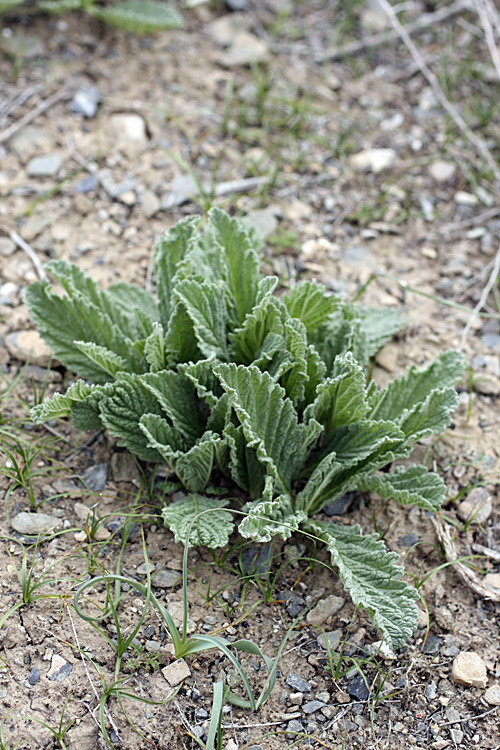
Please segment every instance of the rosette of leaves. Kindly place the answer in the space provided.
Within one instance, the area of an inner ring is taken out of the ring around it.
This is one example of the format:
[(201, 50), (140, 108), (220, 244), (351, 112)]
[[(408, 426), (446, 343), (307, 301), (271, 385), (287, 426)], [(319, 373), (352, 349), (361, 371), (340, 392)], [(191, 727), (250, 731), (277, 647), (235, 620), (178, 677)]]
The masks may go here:
[(81, 376), (64, 394), (58, 394), (31, 410), (36, 423), (66, 416), (79, 429), (105, 429), (140, 459), (167, 464), (189, 494), (164, 510), (165, 521), (178, 540), (215, 547), (226, 543), (235, 521), (226, 500), (218, 499), (209, 490), (217, 472), (232, 480), (249, 497), (238, 533), (257, 542), (266, 542), (276, 535), (286, 539), (300, 527), (326, 544), (345, 587), (357, 605), (364, 607), (391, 647), (398, 647), (412, 634), (416, 621), (416, 592), (403, 579), (396, 553), (388, 552), (376, 534), (360, 535), (359, 529), (311, 519), (328, 503), (351, 489), (374, 492), (399, 503), (438, 511), (446, 490), (440, 477), (417, 464), (388, 470), (396, 459), (407, 458), (417, 440), (444, 430), (457, 401), (454, 385), (465, 368), (461, 354), (445, 351), (423, 369), (411, 368), (383, 389), (368, 381), (364, 370), (380, 348), (404, 323), (394, 311), (344, 302), (314, 281), (303, 281), (276, 297), (277, 278), (259, 273), (259, 242), (253, 232), (218, 209), (212, 209), (203, 228), (197, 216), (182, 220), (159, 240), (154, 255), (155, 296), (134, 285), (119, 283), (103, 291), (74, 265), (54, 260), (46, 268), (64, 292), (56, 295), (47, 281), (34, 282), (27, 290), (26, 302), (41, 335), (67, 369)]
[[(134, 33), (152, 33), (157, 31), (182, 27), (182, 19), (179, 13), (169, 4), (160, 0), (120, 0), (114, 3), (98, 3), (93, 0), (37, 0), (34, 9), (55, 15), (61, 15), (74, 10), (79, 10), (87, 13), (109, 24)], [(22, 0), (0, 0), (0, 14), (12, 11), (19, 11), (29, 6)], [(31, 4), (28, 9), (32, 10)]]

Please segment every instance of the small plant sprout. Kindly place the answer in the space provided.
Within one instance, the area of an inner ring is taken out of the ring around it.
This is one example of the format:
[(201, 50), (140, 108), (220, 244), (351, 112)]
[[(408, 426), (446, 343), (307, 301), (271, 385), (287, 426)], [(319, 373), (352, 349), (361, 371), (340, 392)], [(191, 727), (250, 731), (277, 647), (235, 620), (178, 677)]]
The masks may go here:
[[(62, 296), (54, 293), (48, 280), (35, 282), (27, 289), (26, 302), (40, 333), (59, 361), (81, 377), (63, 394), (59, 393), (31, 409), (36, 424), (67, 416), (79, 430), (104, 429), (143, 461), (167, 464), (186, 492), (184, 498), (163, 507), (163, 520), (179, 542), (216, 548), (225, 546), (240, 516), (229, 497), (209, 494), (208, 488), (225, 484), (231, 495), (245, 502), (238, 534), (257, 543), (266, 543), (276, 536), (286, 539), (300, 529), (325, 544), (346, 590), (356, 605), (364, 608), (392, 650), (404, 645), (416, 627), (418, 592), (403, 580), (397, 554), (388, 552), (376, 533), (361, 535), (358, 526), (339, 525), (316, 517), (328, 503), (350, 490), (376, 493), (381, 498), (438, 512), (445, 496), (444, 481), (421, 465), (397, 465), (397, 459), (408, 458), (416, 441), (445, 429), (458, 400), (454, 385), (463, 376), (464, 357), (456, 351), (443, 352), (421, 370), (413, 366), (382, 389), (365, 375), (377, 352), (405, 323), (395, 311), (342, 301), (315, 281), (302, 281), (277, 297), (278, 278), (260, 274), (259, 262), (260, 242), (254, 232), (216, 207), (211, 209), (203, 226), (197, 216), (183, 219), (160, 239), (154, 253), (155, 294), (122, 282), (103, 291), (75, 266), (57, 259), (45, 268), (64, 290)], [(176, 654), (189, 653), (190, 646), (173, 635)], [(158, 608), (147, 588), (132, 584)]]

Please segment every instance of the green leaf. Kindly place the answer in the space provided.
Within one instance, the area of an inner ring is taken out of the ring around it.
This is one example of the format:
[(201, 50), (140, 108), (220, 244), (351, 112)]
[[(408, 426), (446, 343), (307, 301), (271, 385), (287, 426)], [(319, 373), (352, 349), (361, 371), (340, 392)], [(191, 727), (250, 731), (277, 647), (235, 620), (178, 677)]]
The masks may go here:
[(265, 487), (266, 471), (264, 464), (259, 461), (257, 454), (257, 450), (249, 446), (241, 424), (237, 427), (230, 422), (224, 430), (224, 435), (227, 441), (229, 448), (229, 469), (233, 480), (240, 487), (248, 492), (252, 498), (258, 498), (262, 496)]
[(348, 352), (344, 355), (338, 356), (335, 360), (331, 377), (318, 385), (316, 399), (305, 411), (304, 418), (315, 417), (325, 428), (325, 440), (329, 439), (334, 429), (340, 425), (356, 422), (364, 418), (369, 410), (366, 400), (365, 376), (362, 368), (355, 360), (352, 354)]
[(205, 357), (216, 357), (222, 359), (228, 359), (227, 340), (227, 308), (224, 293), (224, 288), (222, 284), (206, 283), (200, 283), (192, 279), (184, 279), (178, 283), (174, 291), (175, 297), (183, 303), (193, 324), (198, 345)]
[(256, 364), (264, 369), (265, 363), (269, 362), (284, 343), (284, 337), (282, 317), (283, 316), (281, 303), (273, 297), (267, 297), (260, 305), (255, 307), (246, 318), (242, 327), (229, 334), (229, 339), (231, 343), (231, 355), (236, 363), (245, 365)]
[(195, 492), (203, 490), (208, 483), (213, 465), (215, 444), (220, 441), (220, 437), (208, 432), (193, 446), (187, 446), (180, 433), (163, 418), (153, 414), (144, 414), (139, 421), (139, 427), (146, 439), (148, 447), (156, 450), (176, 474), (186, 489)]
[(436, 512), (440, 509), (445, 497), (446, 487), (443, 481), (437, 474), (427, 471), (426, 466), (414, 465), (407, 468), (398, 466), (394, 471), (365, 477), (358, 485), (358, 489), (376, 493), (382, 498), (392, 499), (403, 505), (413, 505)]
[(88, 431), (89, 430), (103, 430), (104, 428), (99, 408), (100, 401), (113, 393), (114, 387), (114, 383), (109, 383), (105, 385), (94, 387), (91, 393), (84, 399), (74, 404), (71, 411), (70, 420), (74, 427), (80, 430)]
[(152, 372), (155, 373), (166, 369), (167, 363), (165, 339), (163, 326), (159, 322), (155, 322), (151, 333), (145, 341), (144, 354)]
[(54, 394), (51, 399), (47, 399), (42, 403), (37, 405), (31, 409), (31, 415), (35, 424), (42, 424), (52, 419), (59, 419), (69, 416), (74, 405), (78, 402), (83, 400), (99, 387), (94, 385), (90, 385), (83, 380), (77, 380), (74, 384), (70, 386), (64, 395), (58, 392)]
[(314, 469), (305, 487), (296, 497), (296, 507), (305, 510), (310, 516), (322, 509), (326, 504), (350, 489), (369, 472), (379, 469), (393, 459), (392, 448), (400, 444), (403, 434), (392, 422), (362, 420), (349, 425), (341, 425), (332, 432), (328, 445), (324, 446), (320, 454), (318, 463)]
[(375, 356), (378, 351), (397, 333), (404, 327), (407, 321), (402, 317), (398, 311), (391, 308), (387, 308), (367, 307), (359, 305), (353, 305), (360, 318), (363, 332), (366, 338), (366, 353), (368, 357)]
[(174, 534), (176, 542), (186, 543), (190, 525), (192, 524), (188, 542), (190, 546), (204, 545), (211, 549), (225, 546), (228, 542), (229, 538), (234, 526), (231, 513), (222, 509), (227, 505), (227, 500), (210, 498), (193, 493), (185, 498), (164, 508), (162, 514), (165, 524)]
[(18, 5), (19, 5), (24, 1), (22, 0), (0, 0), (0, 14), (2, 14), (13, 8)]
[(121, 315), (120, 320), (127, 320), (128, 324), (127, 331), (129, 338), (146, 338), (152, 333), (153, 327), (160, 319), (160, 313), (158, 305), (150, 293), (138, 286), (122, 282), (111, 286), (104, 293), (115, 311), (119, 311)]
[(410, 367), (405, 373), (390, 383), (387, 387), (372, 394), (370, 405), (371, 406), (370, 417), (374, 418), (401, 422), (411, 411), (417, 405), (424, 402), (433, 391), (446, 389), (452, 386), (462, 377), (465, 367), (465, 361), (461, 352), (449, 351), (440, 354), (427, 366), (419, 370), (414, 366)]
[(199, 217), (195, 216), (182, 219), (173, 227), (168, 230), (155, 246), (154, 255), (154, 270), (162, 325), (166, 331), (175, 302), (173, 296), (173, 292), (176, 282), (176, 274), (179, 264), (184, 258), (199, 223)]
[(405, 582), (401, 580), (403, 570), (398, 564), (399, 558), (396, 553), (387, 551), (383, 542), (374, 534), (359, 536), (359, 526), (350, 527), (340, 526), (330, 523), (308, 522), (305, 527), (306, 531), (324, 541), (331, 554), (333, 563), (337, 568), (344, 587), (351, 597), (355, 605), (364, 608), (375, 626), (381, 633), (391, 648), (396, 649), (404, 645), (416, 628), (418, 611), (415, 603), (418, 599), (418, 593)]
[[(66, 13), (72, 10), (79, 10), (82, 6), (82, 0), (38, 0), (38, 8), (42, 11), (57, 15)], [(0, 12), (2, 12), (2, 4), (0, 1)]]
[(148, 447), (147, 440), (140, 428), (140, 420), (144, 414), (154, 414), (160, 416), (165, 416), (157, 400), (144, 384), (140, 376), (120, 373), (120, 378), (114, 385), (112, 394), (101, 400), (99, 408), (103, 423), (111, 435), (118, 438), (118, 444), (126, 447), (140, 458), (157, 463), (162, 462), (162, 457), (158, 451)]
[(449, 425), (451, 412), (455, 409), (458, 403), (458, 395), (452, 387), (441, 390), (433, 391), (426, 400), (414, 406), (412, 410), (404, 412), (397, 422), (404, 434), (406, 444), (413, 443), (428, 435), (440, 433)]
[(279, 536), (286, 541), (298, 529), (300, 524), (307, 520), (307, 515), (302, 511), (294, 511), (291, 495), (283, 494), (273, 500), (272, 493), (272, 478), (268, 477), (262, 498), (245, 505), (243, 510), (248, 513), (240, 524), (238, 529), (241, 536), (252, 539), (259, 543), (269, 542), (275, 536)]
[(150, 33), (156, 31), (182, 27), (182, 17), (170, 6), (165, 3), (154, 0), (125, 0), (108, 7), (96, 6), (90, 6), (90, 12), (101, 20), (109, 24), (134, 33)]
[(240, 221), (231, 218), (224, 212), (216, 207), (209, 210), (209, 231), (215, 240), (222, 246), (226, 261), (225, 281), (229, 299), (229, 313), (233, 328), (240, 326), (255, 305), (260, 281), (258, 247), (254, 238)]
[(325, 287), (315, 281), (301, 281), (294, 286), (290, 291), (282, 295), (281, 299), (287, 308), (292, 318), (298, 318), (304, 325), (308, 334), (314, 331), (327, 322), (331, 314), (339, 304), (339, 299), (332, 295), (327, 295)]
[(164, 342), (167, 359), (170, 366), (181, 363), (192, 362), (204, 357), (198, 345), (192, 320), (188, 314), (185, 306), (181, 303), (177, 303), (174, 308), (168, 323), (168, 327)]
[(127, 369), (127, 364), (126, 360), (108, 349), (91, 342), (75, 341), (75, 347), (83, 353), (89, 360), (102, 369), (104, 373), (113, 379), (119, 371), (123, 371)]
[(210, 359), (206, 359), (191, 363), (179, 365), (178, 370), (184, 374), (193, 384), (199, 397), (211, 408), (215, 405), (223, 394), (223, 390), (217, 377), (213, 372), (214, 360)]
[(249, 447), (256, 449), (258, 459), (267, 467), (267, 473), (278, 480), (284, 493), (289, 493), (292, 477), (303, 462), (302, 443), (302, 433), (306, 428), (298, 424), (297, 415), (290, 400), (286, 398), (283, 388), (274, 382), (269, 374), (260, 372), (259, 368), (220, 364), (214, 368), (241, 423)]
[(170, 370), (165, 370), (159, 373), (149, 373), (143, 376), (142, 381), (147, 389), (153, 394), (171, 421), (174, 429), (184, 437), (189, 445), (193, 445), (197, 439), (201, 437), (205, 430), (205, 421), (199, 407), (194, 386), (183, 374)]

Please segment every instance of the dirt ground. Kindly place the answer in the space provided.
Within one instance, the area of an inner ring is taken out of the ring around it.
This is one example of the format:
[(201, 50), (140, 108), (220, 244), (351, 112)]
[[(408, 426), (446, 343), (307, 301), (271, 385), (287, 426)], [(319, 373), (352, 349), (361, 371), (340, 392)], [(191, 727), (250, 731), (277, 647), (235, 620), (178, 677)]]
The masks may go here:
[[(500, 316), (498, 279), (485, 300), (480, 299), (491, 275), (500, 241), (500, 192), (491, 175), (445, 113), (403, 44), (397, 40), (347, 56), (327, 54), (350, 41), (372, 36), (389, 23), (377, 7), (361, 3), (264, 1), (231, 13), (220, 3), (205, 3), (184, 11), (184, 28), (141, 38), (108, 28), (87, 16), (8, 16), (0, 38), (0, 363), (8, 392), (2, 400), (0, 458), (9, 469), (7, 431), (14, 426), (36, 447), (24, 459), (32, 485), (17, 489), (4, 471), (0, 484), (5, 509), (0, 524), (0, 618), (22, 600), (20, 536), (10, 527), (13, 516), (30, 508), (30, 497), (59, 522), (61, 533), (29, 550), (27, 559), (38, 582), (45, 569), (47, 584), (34, 592), (35, 599), (11, 613), (0, 632), (1, 748), (105, 748), (97, 716), (101, 694), (114, 680), (115, 658), (108, 642), (72, 610), (73, 588), (87, 576), (116, 569), (123, 520), (133, 508), (134, 520), (121, 562), (123, 575), (144, 581), (142, 527), (150, 565), (169, 573), (168, 585), (153, 588), (162, 603), (180, 602), (181, 548), (158, 522), (158, 496), (145, 494), (137, 466), (107, 438), (75, 432), (66, 422), (35, 429), (27, 410), (38, 399), (64, 387), (66, 375), (56, 363), (46, 378), (47, 352), (39, 342), (28, 356), (23, 339), (11, 334), (33, 329), (21, 293), (37, 276), (37, 266), (10, 233), (25, 241), (42, 264), (55, 257), (74, 261), (104, 287), (119, 280), (148, 283), (153, 243), (180, 218), (218, 205), (247, 219), (265, 238), (264, 269), (279, 275), (284, 287), (301, 278), (316, 278), (334, 292), (352, 299), (375, 274), (360, 301), (397, 308), (409, 320), (403, 333), (382, 350), (373, 374), (382, 386), (410, 364), (424, 365), (441, 349), (462, 348), (469, 364), (450, 430), (418, 446), (413, 456), (440, 471), (448, 487), (442, 518), (451, 532), (456, 557), (472, 559), (460, 569), (447, 563), (430, 514), (358, 495), (349, 498), (348, 520), (381, 533), (389, 548), (398, 552), (422, 596), (418, 631), (393, 661), (369, 655), (366, 647), (379, 638), (364, 613), (348, 602), (321, 627), (340, 632), (344, 661), (336, 670), (319, 642), (320, 628), (302, 620), (285, 647), (275, 691), (256, 714), (231, 707), (224, 715), (223, 748), (437, 748), (500, 748), (500, 653), (500, 571)], [(189, 616), (193, 629), (252, 639), (273, 658), (296, 614), (342, 588), (323, 556), (298, 537), (287, 545), (277, 539), (269, 551), (235, 546), (216, 562), (206, 549), (189, 552)], [(214, 681), (230, 668), (216, 652), (189, 659), (190, 674), (175, 696), (159, 668), (169, 663), (168, 639), (150, 609), (138, 634), (136, 664), (121, 674), (128, 692), (159, 704), (109, 698), (105, 722), (113, 746), (125, 748), (191, 748), (206, 735)], [(463, 11), (419, 34), (416, 43), (473, 130), (498, 154), (500, 88), (475, 16)], [(480, 687), (457, 684), (452, 678), (452, 663), (461, 651), (478, 654), (488, 673)], [(272, 585), (241, 572), (242, 555), (251, 561), (258, 553), (269, 554)], [(120, 607), (121, 627), (133, 626), (144, 604), (132, 588)], [(264, 667), (252, 656), (246, 663), (253, 686), (263, 685)], [(87, 516), (92, 505), (103, 522), (89, 544)], [(462, 504), (482, 491), (478, 515)], [(410, 6), (409, 22), (427, 9), (415, 3)], [(41, 722), (58, 732), (74, 719), (61, 741)], [(356, 665), (365, 676), (356, 698)], [(111, 640), (117, 629), (108, 618), (103, 625)], [(303, 707), (315, 699), (323, 706), (308, 713)], [(294, 688), (292, 673), (309, 684)], [(470, 315), (480, 300), (483, 317)]]

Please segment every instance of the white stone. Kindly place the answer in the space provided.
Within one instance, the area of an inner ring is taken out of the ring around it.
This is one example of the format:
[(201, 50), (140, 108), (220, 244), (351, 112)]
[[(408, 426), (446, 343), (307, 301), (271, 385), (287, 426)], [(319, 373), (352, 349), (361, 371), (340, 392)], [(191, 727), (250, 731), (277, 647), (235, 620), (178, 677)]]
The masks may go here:
[(16, 246), (9, 237), (2, 236), (0, 239), (0, 255), (6, 257), (11, 255), (16, 251)]
[(482, 687), (486, 687), (487, 682), (486, 665), (480, 656), (473, 652), (462, 652), (453, 660), (452, 671), (452, 679), (455, 683), (467, 686)]
[(365, 149), (350, 157), (350, 163), (356, 171), (363, 172), (367, 172), (371, 171), (375, 173), (379, 173), (392, 165), (396, 158), (396, 153), (394, 149), (388, 148), (375, 148), (373, 149)]
[(176, 686), (191, 675), (190, 669), (184, 659), (180, 659), (163, 668), (161, 671), (164, 677), (172, 688)]
[(270, 55), (269, 50), (265, 42), (249, 32), (243, 31), (239, 31), (233, 38), (231, 47), (226, 51), (220, 54), (217, 60), (220, 65), (226, 68), (231, 68), (241, 66), (248, 66), (259, 63), (266, 62)]
[(476, 487), (471, 490), (463, 501), (459, 505), (457, 509), (458, 514), (463, 521), (470, 521), (471, 519), (480, 525), (485, 524), (492, 512), (492, 501), (491, 496), (487, 490), (483, 487)]
[(454, 163), (438, 160), (429, 165), (429, 172), (432, 178), (438, 183), (446, 183), (454, 177), (456, 173), (456, 167)]
[(146, 124), (144, 120), (140, 115), (131, 113), (119, 113), (111, 116), (110, 121), (111, 129), (118, 142), (118, 146), (124, 144), (138, 146), (145, 146), (147, 143), (147, 133)]
[(51, 351), (47, 345), (42, 340), (37, 332), (31, 331), (19, 331), (9, 334), (5, 339), (5, 346), (12, 357), (23, 362), (29, 361), (32, 364), (44, 367), (48, 366), (51, 356)]
[(50, 670), (47, 674), (47, 677), (50, 677), (56, 673), (66, 664), (66, 660), (58, 654), (54, 654), (52, 657)]
[(464, 191), (457, 191), (454, 196), (454, 200), (458, 205), (475, 206), (478, 202), (478, 198), (474, 195), (468, 192)]
[(141, 206), (144, 214), (147, 218), (151, 218), (161, 209), (161, 204), (159, 199), (154, 192), (150, 190), (147, 190), (143, 193), (141, 201)]

